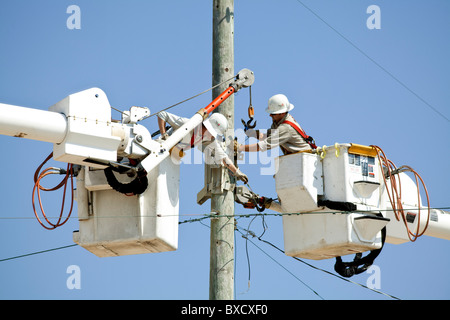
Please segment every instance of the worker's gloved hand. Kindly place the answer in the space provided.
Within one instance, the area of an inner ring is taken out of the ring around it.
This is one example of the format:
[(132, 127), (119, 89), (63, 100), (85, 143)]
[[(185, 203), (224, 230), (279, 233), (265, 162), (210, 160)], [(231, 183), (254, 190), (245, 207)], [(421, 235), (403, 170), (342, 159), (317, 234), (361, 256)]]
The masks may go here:
[(246, 175), (239, 170), (241, 169), (237, 169), (237, 172), (236, 170), (235, 175), (237, 179), (243, 181), (245, 185), (246, 184), (248, 183), (248, 179), (247, 175)]
[(264, 137), (263, 136), (260, 132), (260, 131), (256, 129), (257, 130), (253, 129), (249, 129), (244, 133), (250, 138), (255, 138), (259, 140), (260, 140)]
[(162, 140), (166, 140), (169, 136), (167, 132), (163, 134), (162, 133), (161, 138)]

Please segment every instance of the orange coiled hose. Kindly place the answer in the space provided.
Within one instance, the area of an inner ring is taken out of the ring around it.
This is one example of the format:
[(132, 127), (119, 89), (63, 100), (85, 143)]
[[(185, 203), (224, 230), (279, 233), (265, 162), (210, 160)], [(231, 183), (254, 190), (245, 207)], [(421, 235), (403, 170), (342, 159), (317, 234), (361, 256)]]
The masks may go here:
[[(73, 171), (73, 164), (68, 164), (66, 172), (64, 177), (61, 182), (52, 188), (45, 188), (41, 186), (41, 180), (46, 176), (53, 174), (61, 174), (61, 169), (56, 168), (52, 167), (46, 169), (40, 172), (43, 165), (54, 155), (51, 153), (42, 163), (37, 169), (34, 176), (34, 184), (32, 198), (32, 202), (34, 213), (38, 221), (45, 229), (52, 230), (65, 224), (69, 219), (73, 209), (74, 198)], [(57, 222), (55, 223), (50, 222), (43, 208), (42, 204), (40, 191), (54, 191), (59, 189), (64, 186), (64, 188), (61, 209)], [(67, 187), (69, 176), (71, 181), (71, 199), (70, 210), (68, 215), (63, 221), (63, 214), (64, 210)], [(36, 210), (35, 201), (35, 194), (37, 194), (40, 209), (43, 216), (48, 225), (45, 224), (39, 217)]]
[[(402, 166), (398, 169), (393, 162), (387, 158), (384, 152), (380, 147), (372, 145), (372, 147), (377, 151), (377, 155), (382, 172), (382, 174), (386, 188), (387, 194), (395, 216), (398, 221), (402, 220), (406, 228), (409, 239), (413, 242), (418, 238), (424, 234), (428, 226), (431, 214), (431, 211), (428, 192), (423, 180), (419, 174), (409, 166)], [(402, 205), (401, 186), (401, 180), (396, 178), (396, 174), (402, 171), (409, 171), (413, 173), (416, 181), (418, 202), (418, 218), (416, 232), (411, 231), (408, 225), (405, 212)], [(420, 194), (419, 179), (425, 191), (427, 200), (428, 214), (425, 226), (420, 233), (420, 223), (421, 211)], [(388, 188), (387, 179), (390, 179), (390, 188)]]

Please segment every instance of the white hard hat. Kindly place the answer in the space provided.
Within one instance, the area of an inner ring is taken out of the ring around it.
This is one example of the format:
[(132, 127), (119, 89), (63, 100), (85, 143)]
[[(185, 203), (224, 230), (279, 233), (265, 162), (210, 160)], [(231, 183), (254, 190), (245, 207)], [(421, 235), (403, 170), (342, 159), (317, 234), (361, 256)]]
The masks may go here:
[(224, 135), (226, 131), (228, 126), (228, 122), (225, 116), (219, 113), (214, 113), (207, 119), (203, 122), (204, 125), (209, 132), (213, 137), (222, 136)]
[(268, 113), (273, 114), (278, 114), (290, 111), (294, 108), (293, 104), (289, 103), (288, 99), (285, 95), (281, 94), (278, 94), (271, 97), (268, 102), (268, 107), (264, 110)]

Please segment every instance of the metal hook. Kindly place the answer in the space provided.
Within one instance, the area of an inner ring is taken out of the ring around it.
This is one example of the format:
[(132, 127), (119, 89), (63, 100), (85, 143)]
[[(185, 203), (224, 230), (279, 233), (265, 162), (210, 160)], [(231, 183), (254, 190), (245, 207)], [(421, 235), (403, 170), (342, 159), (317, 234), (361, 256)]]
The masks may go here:
[(249, 119), (246, 123), (242, 118), (241, 120), (244, 126), (244, 131), (246, 131), (249, 129), (254, 129), (256, 126), (256, 120), (252, 125), (251, 123), (254, 119), (253, 120), (254, 114), (254, 110), (252, 104), (251, 85), (249, 88), (250, 103), (248, 109), (248, 113)]
[(252, 118), (246, 122), (242, 119), (241, 120), (244, 126), (244, 131), (247, 131), (248, 129), (252, 129), (256, 127), (256, 121), (257, 123), (256, 119), (255, 121), (252, 125), (251, 122), (255, 120)]

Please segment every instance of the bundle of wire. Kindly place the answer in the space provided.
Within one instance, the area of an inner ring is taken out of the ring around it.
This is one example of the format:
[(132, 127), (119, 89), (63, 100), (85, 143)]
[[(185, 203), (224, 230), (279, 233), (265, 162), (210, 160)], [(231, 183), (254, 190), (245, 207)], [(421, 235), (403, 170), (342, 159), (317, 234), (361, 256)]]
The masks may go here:
[[(395, 216), (398, 221), (402, 220), (406, 228), (409, 239), (413, 242), (425, 233), (429, 223), (431, 212), (429, 197), (425, 184), (423, 180), (418, 173), (409, 166), (404, 165), (399, 168), (397, 168), (393, 162), (387, 158), (384, 152), (380, 147), (372, 145), (372, 146), (377, 152), (377, 156), (382, 170), (384, 169), (383, 177), (390, 203)], [(407, 171), (413, 173), (416, 181), (418, 202), (418, 218), (416, 232), (411, 231), (407, 222), (405, 210), (403, 209), (401, 191), (401, 183), (400, 176), (397, 180), (396, 174)], [(420, 180), (426, 195), (428, 211), (427, 221), (422, 231), (420, 231), (420, 224), (421, 210), (420, 195), (419, 180)], [(388, 188), (387, 179), (390, 179), (390, 188)]]
[[(37, 169), (34, 176), (34, 185), (32, 197), (32, 202), (34, 213), (38, 221), (45, 229), (52, 230), (65, 224), (68, 220), (72, 212), (74, 200), (74, 196), (73, 173), (73, 164), (67, 164), (67, 170), (65, 171), (59, 168), (51, 167), (46, 169), (41, 172), (43, 165), (54, 156), (52, 152), (42, 163)], [(52, 223), (47, 216), (43, 208), (42, 204), (40, 191), (54, 191), (59, 189), (64, 187), (63, 194), (61, 209), (58, 219), (56, 223)], [(58, 183), (55, 187), (51, 188), (46, 188), (41, 185), (41, 180), (45, 177), (52, 174), (57, 174), (59, 175), (64, 174), (64, 176), (60, 183)], [(66, 194), (69, 177), (71, 182), (71, 199), (70, 210), (67, 217), (63, 220), (63, 213), (64, 211)], [(45, 221), (44, 223), (40, 218), (36, 210), (35, 201), (35, 194), (37, 194), (40, 209)]]

